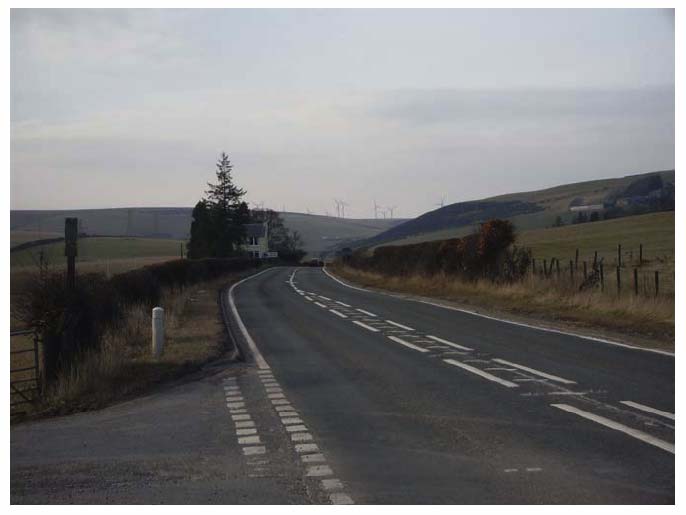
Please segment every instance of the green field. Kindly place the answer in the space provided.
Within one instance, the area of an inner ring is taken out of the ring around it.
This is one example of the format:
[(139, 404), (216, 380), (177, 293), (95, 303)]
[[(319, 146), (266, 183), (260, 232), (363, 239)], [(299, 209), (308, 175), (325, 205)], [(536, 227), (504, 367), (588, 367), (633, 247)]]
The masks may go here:
[[(80, 239), (78, 243), (78, 252), (77, 263), (85, 263), (129, 260), (133, 258), (174, 257), (180, 257), (180, 247), (183, 241), (172, 239), (136, 238), (116, 237), (95, 237)], [(35, 266), (39, 261), (39, 256), (42, 249), (44, 257), (50, 265), (60, 266), (65, 263), (64, 242), (58, 242), (10, 253), (11, 265), (12, 269)]]

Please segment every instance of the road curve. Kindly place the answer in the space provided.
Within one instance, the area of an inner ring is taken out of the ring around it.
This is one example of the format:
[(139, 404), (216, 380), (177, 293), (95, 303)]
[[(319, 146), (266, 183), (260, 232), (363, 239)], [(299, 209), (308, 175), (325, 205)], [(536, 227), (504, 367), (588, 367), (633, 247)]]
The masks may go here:
[(315, 268), (276, 268), (245, 281), (233, 290), (233, 301), (242, 323), (277, 384), (299, 415), (299, 420), (317, 440), (317, 454), (324, 457), (352, 502), (367, 503), (674, 503), (674, 358), (497, 321), (377, 293), (347, 287)]

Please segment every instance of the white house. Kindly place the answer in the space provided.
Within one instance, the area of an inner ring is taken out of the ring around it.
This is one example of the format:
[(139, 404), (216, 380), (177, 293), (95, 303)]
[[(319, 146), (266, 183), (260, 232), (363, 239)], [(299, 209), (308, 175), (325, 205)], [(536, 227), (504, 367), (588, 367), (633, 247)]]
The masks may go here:
[(246, 239), (241, 248), (246, 252), (249, 253), (251, 257), (260, 258), (273, 257), (271, 252), (269, 252), (268, 239), (268, 227), (267, 223), (253, 223), (244, 225), (246, 232)]

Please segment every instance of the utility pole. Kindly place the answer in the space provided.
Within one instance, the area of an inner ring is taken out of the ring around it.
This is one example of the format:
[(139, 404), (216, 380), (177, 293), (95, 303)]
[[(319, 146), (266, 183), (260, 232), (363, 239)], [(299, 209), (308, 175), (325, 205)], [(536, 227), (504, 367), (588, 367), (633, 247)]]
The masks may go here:
[(66, 285), (69, 290), (73, 290), (75, 287), (75, 259), (77, 255), (78, 223), (78, 218), (65, 218), (65, 255), (67, 258), (67, 274)]

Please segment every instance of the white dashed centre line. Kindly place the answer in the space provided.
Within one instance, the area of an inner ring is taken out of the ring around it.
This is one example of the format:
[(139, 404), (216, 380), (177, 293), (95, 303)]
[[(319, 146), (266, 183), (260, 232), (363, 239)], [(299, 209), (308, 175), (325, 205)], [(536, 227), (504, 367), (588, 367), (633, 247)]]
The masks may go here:
[(571, 380), (566, 379), (550, 374), (531, 368), (504, 360), (502, 359), (496, 358), (491, 361), (501, 364), (506, 365), (520, 369), (547, 379), (565, 384), (576, 384), (576, 382)]
[(428, 349), (423, 348), (415, 345), (395, 336), (388, 336), (389, 339), (395, 342), (400, 344), (417, 351), (424, 353), (429, 352)]
[(388, 323), (392, 325), (408, 331), (414, 331), (414, 329), (410, 327), (404, 325), (390, 320), (384, 320)]
[(651, 413), (665, 417), (675, 421), (675, 414), (670, 412), (664, 411), (631, 401), (619, 401), (623, 404), (645, 412)]
[(456, 344), (447, 340), (435, 336), (429, 335), (427, 335), (427, 338), (431, 339), (437, 342), (442, 343), (451, 347), (462, 350), (468, 351), (472, 351), (473, 349), (471, 348)]
[(674, 444), (661, 440), (641, 431), (629, 427), (606, 418), (589, 412), (584, 411), (566, 404), (550, 404), (554, 407), (567, 412), (572, 413), (607, 427), (626, 434), (644, 442), (662, 449), (673, 454), (675, 453), (675, 449)]
[(447, 363), (461, 368), (467, 371), (491, 381), (495, 382), (509, 388), (519, 387), (516, 383), (505, 380), (493, 375), (483, 371), (477, 368), (466, 364), (453, 359), (444, 359), (443, 361)]
[(364, 323), (356, 320), (353, 320), (353, 323), (368, 330), (372, 332), (379, 332), (379, 329), (375, 328)]

